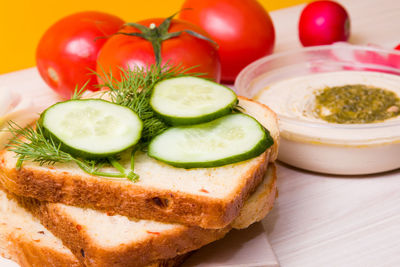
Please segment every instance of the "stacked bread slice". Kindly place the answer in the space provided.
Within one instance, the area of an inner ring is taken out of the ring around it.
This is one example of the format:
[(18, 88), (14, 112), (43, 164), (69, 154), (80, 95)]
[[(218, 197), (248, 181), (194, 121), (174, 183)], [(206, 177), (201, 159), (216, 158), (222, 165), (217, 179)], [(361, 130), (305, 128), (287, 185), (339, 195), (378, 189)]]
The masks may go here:
[(26, 162), (21, 169), (16, 169), (16, 156), (12, 151), (3, 150), (0, 155), (0, 180), (4, 190), (0, 191), (1, 214), (0, 223), (0, 252), (24, 266), (177, 266), (191, 252), (209, 243), (221, 238), (233, 228), (245, 228), (254, 222), (261, 220), (272, 207), (276, 194), (276, 172), (273, 163), (276, 159), (279, 142), (279, 133), (275, 114), (265, 106), (244, 98), (240, 98), (239, 104), (247, 113), (255, 118), (269, 131), (275, 142), (273, 146), (259, 156), (246, 161), (214, 168), (181, 169), (173, 167), (150, 158), (144, 152), (137, 152), (135, 159), (135, 172), (139, 174), (140, 180), (135, 183), (125, 180), (108, 179), (89, 175), (72, 165), (66, 164), (58, 164), (50, 166), (40, 166), (33, 162)]

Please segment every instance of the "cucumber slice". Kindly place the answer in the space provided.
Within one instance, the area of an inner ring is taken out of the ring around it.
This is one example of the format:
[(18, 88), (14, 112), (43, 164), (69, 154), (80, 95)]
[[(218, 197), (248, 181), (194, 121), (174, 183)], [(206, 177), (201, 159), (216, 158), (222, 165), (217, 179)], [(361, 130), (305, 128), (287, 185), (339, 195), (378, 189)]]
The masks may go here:
[(39, 122), (43, 128), (45, 133), (50, 135), (57, 141), (61, 143), (61, 148), (65, 151), (77, 156), (88, 158), (93, 158), (106, 157), (120, 152), (136, 144), (140, 139), (143, 126), (142, 122), (138, 115), (130, 109), (104, 100), (96, 99), (87, 99), (83, 100), (71, 100), (55, 104), (44, 111), (41, 116)]
[(236, 104), (238, 100), (236, 94), (229, 88), (205, 79), (194, 77), (179, 77), (164, 80), (156, 84), (153, 90), (150, 103), (154, 111), (168, 123), (172, 125), (191, 125), (210, 121), (231, 113), (232, 109)]
[(170, 128), (154, 138), (149, 144), (148, 153), (149, 156), (169, 164), (176, 167), (190, 168), (205, 167), (215, 167), (246, 160), (258, 156), (273, 144), (273, 140), (266, 129), (253, 118), (244, 114), (239, 113), (235, 114), (231, 114), (207, 123), (190, 126), (179, 126)]

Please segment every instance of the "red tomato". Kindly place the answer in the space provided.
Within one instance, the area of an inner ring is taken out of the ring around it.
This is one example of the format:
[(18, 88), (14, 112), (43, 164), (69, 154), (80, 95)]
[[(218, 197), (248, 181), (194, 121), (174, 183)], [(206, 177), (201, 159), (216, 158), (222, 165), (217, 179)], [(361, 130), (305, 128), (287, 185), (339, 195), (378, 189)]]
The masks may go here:
[(274, 26), (266, 10), (255, 0), (186, 0), (181, 9), (188, 9), (180, 12), (180, 18), (191, 22), (205, 29), (210, 35), (212, 39), (218, 43), (222, 70), (222, 80), (225, 82), (233, 82), (237, 75), (246, 65), (259, 58), (272, 53), (274, 48), (275, 36)]
[(89, 80), (87, 89), (98, 90), (94, 87), (97, 83), (96, 77), (90, 74), (91, 70), (95, 70), (98, 53), (106, 40), (105, 38), (96, 39), (96, 38), (108, 36), (117, 32), (124, 23), (124, 21), (117, 17), (109, 14), (98, 12), (83, 12), (68, 16), (60, 20), (50, 27), (42, 37), (38, 45), (36, 53), (36, 60), (38, 69), (42, 77), (46, 83), (64, 98), (69, 98), (74, 91), (76, 86), (81, 87)]
[[(182, 67), (187, 68), (197, 66), (190, 72), (203, 73), (207, 73), (207, 77), (219, 82), (220, 78), (220, 64), (217, 49), (213, 44), (208, 41), (197, 38), (183, 31), (179, 36), (163, 41), (161, 47), (161, 56), (163, 64), (167, 63), (173, 65), (181, 64)], [(99, 54), (97, 69), (98, 74), (103, 72), (103, 70), (107, 73), (111, 71), (112, 75), (118, 79), (120, 76), (120, 67), (127, 69), (132, 69), (136, 66), (141, 67), (145, 67), (155, 63), (155, 56), (151, 42), (140, 37), (117, 34), (110, 38), (106, 43)], [(192, 30), (202, 35), (207, 36), (206, 32), (200, 28), (187, 22), (174, 19), (171, 22), (168, 32), (178, 32), (184, 30)], [(143, 20), (138, 23), (148, 27), (153, 23), (158, 26), (165, 20), (161, 18)], [(139, 32), (135, 27), (127, 26), (120, 31), (127, 33)]]
[(303, 46), (326, 45), (341, 41), (347, 41), (350, 35), (350, 21), (349, 16), (345, 9), (338, 3), (331, 1), (317, 1), (309, 4), (304, 8), (301, 14), (298, 27), (299, 29), (299, 37)]

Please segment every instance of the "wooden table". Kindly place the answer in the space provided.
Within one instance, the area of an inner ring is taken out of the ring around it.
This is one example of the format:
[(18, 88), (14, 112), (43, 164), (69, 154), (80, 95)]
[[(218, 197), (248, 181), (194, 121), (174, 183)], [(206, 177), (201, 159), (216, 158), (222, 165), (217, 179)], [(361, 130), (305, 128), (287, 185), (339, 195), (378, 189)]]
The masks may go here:
[[(339, 177), (309, 173), (279, 163), (278, 176), (279, 197), (273, 210), (263, 222), (273, 248), (282, 266), (400, 266), (400, 170), (373, 176)], [(340, 0), (351, 16), (352, 36), (350, 42), (356, 44), (374, 44), (390, 48), (400, 43), (400, 0)], [(288, 50), (301, 47), (297, 35), (297, 21), (303, 5), (271, 12), (277, 34), (276, 52)], [(35, 92), (30, 91), (32, 83), (47, 91), (48, 95), (34, 100), (45, 101), (47, 97), (53, 98), (54, 94), (41, 81), (35, 69), (31, 69), (0, 76), (0, 91), (5, 84), (18, 84), (12, 90), (22, 90), (29, 96), (34, 96)]]

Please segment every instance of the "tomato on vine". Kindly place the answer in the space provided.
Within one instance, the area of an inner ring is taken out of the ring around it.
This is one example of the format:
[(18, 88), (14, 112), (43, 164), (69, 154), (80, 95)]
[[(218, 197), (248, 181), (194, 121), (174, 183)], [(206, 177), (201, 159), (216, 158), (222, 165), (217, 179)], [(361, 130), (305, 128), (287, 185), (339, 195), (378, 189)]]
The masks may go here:
[(129, 23), (125, 24), (121, 31), (111, 37), (106, 43), (100, 52), (98, 59), (97, 71), (100, 75), (100, 79), (104, 80), (104, 76), (111, 73), (114, 78), (118, 79), (122, 73), (121, 68), (126, 69), (132, 69), (135, 67), (145, 67), (155, 64), (178, 66), (182, 68), (192, 68), (189, 72), (199, 73), (203, 73), (205, 77), (212, 79), (219, 82), (220, 78), (220, 63), (217, 50), (217, 45), (211, 40), (206, 32), (197, 26), (187, 22), (175, 19), (172, 16), (165, 19), (157, 18), (141, 21), (137, 23)]

